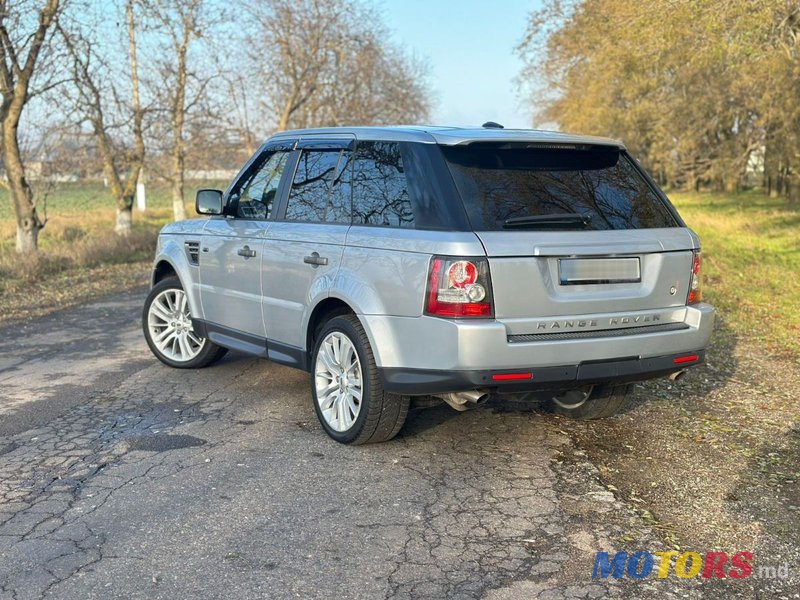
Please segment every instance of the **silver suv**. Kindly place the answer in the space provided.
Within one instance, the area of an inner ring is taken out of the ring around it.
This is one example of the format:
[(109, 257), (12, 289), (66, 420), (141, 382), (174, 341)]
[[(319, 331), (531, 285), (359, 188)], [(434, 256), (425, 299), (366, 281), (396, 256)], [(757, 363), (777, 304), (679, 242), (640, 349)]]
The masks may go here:
[(702, 362), (713, 324), (714, 307), (699, 301), (700, 240), (686, 226), (664, 194), (618, 141), (543, 131), (507, 130), (491, 124), (475, 129), (425, 127), (335, 128), (281, 132), (262, 145), (225, 192), (201, 189), (196, 200), (197, 212), (209, 217), (166, 225), (159, 238), (150, 293), (143, 311), (143, 329), (150, 348), (160, 361), (177, 368), (199, 368), (215, 362), (230, 348), (310, 372), (314, 408), (325, 431), (338, 442), (355, 444), (390, 440), (402, 426), (413, 398), (421, 406), (437, 398), (462, 411), (494, 394), (539, 399), (555, 412), (583, 419), (611, 416), (623, 406), (632, 381), (676, 375)]

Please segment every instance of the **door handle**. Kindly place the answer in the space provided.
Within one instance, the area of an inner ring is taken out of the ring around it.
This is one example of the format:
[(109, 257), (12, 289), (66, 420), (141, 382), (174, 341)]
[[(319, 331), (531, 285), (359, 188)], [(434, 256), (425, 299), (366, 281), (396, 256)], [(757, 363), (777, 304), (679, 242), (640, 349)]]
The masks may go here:
[(312, 252), (311, 256), (305, 256), (303, 260), (304, 263), (313, 265), (315, 267), (320, 266), (324, 266), (328, 265), (328, 257), (322, 257), (316, 252)]
[(239, 249), (237, 252), (238, 255), (247, 258), (251, 258), (256, 256), (256, 251), (249, 248), (249, 246), (245, 245), (244, 247)]

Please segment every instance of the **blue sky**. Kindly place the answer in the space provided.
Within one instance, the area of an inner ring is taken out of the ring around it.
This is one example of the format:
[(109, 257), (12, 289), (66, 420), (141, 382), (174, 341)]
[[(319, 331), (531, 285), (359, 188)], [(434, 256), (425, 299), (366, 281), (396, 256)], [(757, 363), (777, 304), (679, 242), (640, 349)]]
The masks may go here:
[(411, 52), (428, 60), (430, 67), (431, 83), (437, 96), (431, 123), (445, 125), (479, 125), (488, 120), (494, 120), (508, 127), (531, 127), (531, 121), (527, 108), (522, 105), (513, 81), (522, 66), (513, 50), (524, 34), (528, 14), (539, 6), (541, 2), (520, 0), (378, 0), (377, 5), (383, 12), (385, 24), (394, 32), (395, 40)]

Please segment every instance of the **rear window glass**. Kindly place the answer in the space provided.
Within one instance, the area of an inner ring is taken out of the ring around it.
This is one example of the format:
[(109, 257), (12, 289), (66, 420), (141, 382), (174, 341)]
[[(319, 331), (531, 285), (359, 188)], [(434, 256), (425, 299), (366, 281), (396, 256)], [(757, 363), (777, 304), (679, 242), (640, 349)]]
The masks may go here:
[(535, 223), (536, 216), (580, 214), (584, 219), (568, 227), (578, 229), (602, 230), (673, 227), (678, 225), (665, 204), (654, 191), (625, 154), (615, 149), (547, 149), (485, 144), (474, 144), (467, 146), (441, 146), (442, 150), (474, 230), (495, 230), (519, 226), (525, 217), (535, 217), (522, 226), (532, 229), (553, 227), (553, 222)]

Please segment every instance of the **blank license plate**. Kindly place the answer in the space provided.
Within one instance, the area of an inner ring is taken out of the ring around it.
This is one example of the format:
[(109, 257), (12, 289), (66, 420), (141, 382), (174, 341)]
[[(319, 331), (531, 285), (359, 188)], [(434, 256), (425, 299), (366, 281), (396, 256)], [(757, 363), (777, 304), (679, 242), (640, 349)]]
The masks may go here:
[(559, 275), (561, 285), (597, 284), (616, 283), (632, 283), (641, 281), (640, 260), (637, 256), (627, 258), (593, 258), (559, 259)]

